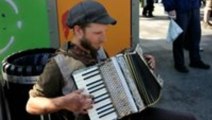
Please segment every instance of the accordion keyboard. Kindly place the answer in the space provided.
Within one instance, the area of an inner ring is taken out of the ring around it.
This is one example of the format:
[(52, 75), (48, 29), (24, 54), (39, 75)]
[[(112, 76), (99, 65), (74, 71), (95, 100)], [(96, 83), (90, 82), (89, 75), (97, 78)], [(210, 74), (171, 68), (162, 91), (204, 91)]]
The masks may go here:
[(93, 108), (88, 111), (89, 116), (91, 120), (115, 120), (120, 119), (128, 115), (141, 111), (147, 107), (154, 104), (159, 100), (161, 91), (163, 84), (163, 80), (156, 76), (154, 72), (150, 70), (148, 65), (143, 57), (142, 51), (139, 44), (133, 52), (127, 52), (124, 54), (119, 54), (109, 59), (103, 63), (98, 64), (93, 66), (77, 70), (72, 73), (75, 82), (78, 89), (83, 89), (89, 94), (94, 96), (94, 103)]
[(90, 94), (90, 95), (94, 96), (94, 103), (93, 108), (88, 111), (89, 116), (91, 120), (116, 120), (117, 118), (117, 114), (114, 107), (108, 91), (106, 87), (100, 71), (98, 66), (95, 66), (91, 68), (84, 71), (79, 74), (74, 74), (73, 76), (75, 80), (78, 80), (75, 82), (79, 90), (80, 89), (84, 89), (86, 93)]

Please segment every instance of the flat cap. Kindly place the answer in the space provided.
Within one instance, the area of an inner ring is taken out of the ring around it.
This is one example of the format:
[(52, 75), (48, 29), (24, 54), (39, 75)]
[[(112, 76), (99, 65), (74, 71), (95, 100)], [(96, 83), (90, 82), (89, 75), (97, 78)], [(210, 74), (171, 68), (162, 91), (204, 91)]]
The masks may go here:
[(107, 11), (103, 5), (95, 1), (90, 0), (86, 0), (77, 4), (69, 10), (67, 22), (67, 25), (71, 28), (75, 27), (74, 26), (74, 25), (78, 25), (88, 23), (93, 23), (108, 24), (115, 25), (117, 21), (109, 15)]

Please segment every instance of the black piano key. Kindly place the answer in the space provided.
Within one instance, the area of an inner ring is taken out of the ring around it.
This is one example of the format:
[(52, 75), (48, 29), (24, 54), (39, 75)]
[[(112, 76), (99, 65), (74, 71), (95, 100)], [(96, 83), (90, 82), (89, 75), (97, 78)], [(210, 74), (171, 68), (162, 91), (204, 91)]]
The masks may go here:
[(111, 98), (109, 96), (105, 96), (105, 97), (97, 101), (94, 100), (94, 104), (96, 104), (100, 102), (109, 98)]
[(94, 97), (94, 100), (99, 98), (103, 96), (108, 94), (108, 92), (105, 92), (105, 93), (98, 96)]
[(113, 110), (109, 111), (108, 112), (104, 114), (99, 116), (99, 118), (105, 117), (106, 116), (116, 111), (115, 110), (114, 108)]
[(90, 87), (86, 85), (88, 90), (89, 91), (101, 85), (104, 85), (104, 83), (102, 82), (94, 86)]
[(84, 78), (84, 80), (87, 80), (100, 74), (100, 72), (99, 70), (96, 74), (90, 75)]
[(108, 111), (109, 110), (114, 109), (113, 106), (112, 106), (108, 108), (97, 112), (98, 115), (99, 113), (99, 115), (103, 113)]
[(97, 80), (86, 85), (87, 86), (89, 86), (98, 82), (102, 81), (102, 79), (98, 79), (100, 80)]
[(98, 111), (106, 107), (107, 106), (112, 105), (112, 102), (109, 103), (104, 105), (96, 109), (96, 111)]
[(88, 92), (91, 94), (95, 92), (104, 88), (106, 87), (104, 86), (103, 85), (102, 87), (95, 89), (91, 91)]
[(97, 70), (99, 69), (97, 68), (93, 70), (86, 73), (82, 74), (82, 76), (85, 76), (91, 73), (96, 71)]

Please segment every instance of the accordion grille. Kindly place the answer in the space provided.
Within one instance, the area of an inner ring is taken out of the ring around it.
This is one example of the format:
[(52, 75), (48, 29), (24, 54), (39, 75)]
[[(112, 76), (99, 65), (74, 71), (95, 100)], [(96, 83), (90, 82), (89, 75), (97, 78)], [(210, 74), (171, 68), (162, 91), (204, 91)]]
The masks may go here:
[(108, 79), (104, 81), (106, 82), (107, 88), (110, 94), (114, 105), (116, 109), (119, 116), (123, 116), (127, 115), (131, 113), (131, 109), (127, 98), (128, 98), (125, 92), (124, 93), (124, 88), (121, 83), (120, 81), (121, 81), (119, 76), (117, 72), (115, 67), (112, 62), (108, 62), (100, 68), (104, 79)]

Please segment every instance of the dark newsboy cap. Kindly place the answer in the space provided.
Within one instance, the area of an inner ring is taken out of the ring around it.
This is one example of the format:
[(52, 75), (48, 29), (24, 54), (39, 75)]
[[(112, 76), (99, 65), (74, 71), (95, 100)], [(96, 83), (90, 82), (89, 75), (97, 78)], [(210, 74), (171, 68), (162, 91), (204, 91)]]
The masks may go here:
[(73, 26), (75, 25), (79, 25), (87, 23), (95, 23), (106, 24), (110, 24), (115, 25), (117, 21), (108, 14), (104, 6), (99, 3), (95, 1), (90, 0), (86, 0), (79, 3), (70, 9), (69, 13), (68, 14), (67, 25), (71, 28), (75, 27)]

